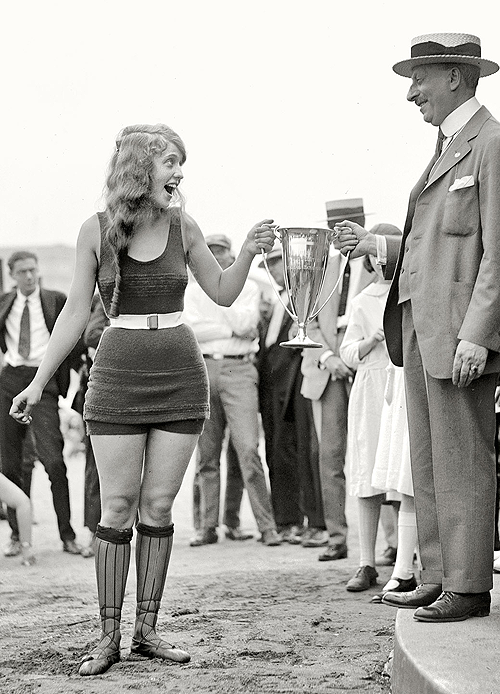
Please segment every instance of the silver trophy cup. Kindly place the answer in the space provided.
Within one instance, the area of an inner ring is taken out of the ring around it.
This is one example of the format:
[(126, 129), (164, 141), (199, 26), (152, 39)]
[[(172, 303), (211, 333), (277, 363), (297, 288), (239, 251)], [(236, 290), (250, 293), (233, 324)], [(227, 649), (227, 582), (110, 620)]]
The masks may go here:
[[(331, 244), (336, 236), (336, 232), (330, 229), (295, 227), (276, 227), (275, 234), (281, 240), (284, 269), (284, 282), (290, 306), (285, 305), (277, 291), (278, 298), (297, 325), (298, 329), (297, 335), (291, 340), (279, 343), (281, 347), (296, 348), (320, 348), (324, 346), (310, 339), (307, 334), (307, 325), (319, 313), (336, 291), (343, 274), (348, 258), (344, 258), (344, 262), (336, 284), (322, 305), (318, 305), (324, 283)], [(266, 255), (263, 251), (264, 264), (269, 276), (271, 277), (267, 263)]]

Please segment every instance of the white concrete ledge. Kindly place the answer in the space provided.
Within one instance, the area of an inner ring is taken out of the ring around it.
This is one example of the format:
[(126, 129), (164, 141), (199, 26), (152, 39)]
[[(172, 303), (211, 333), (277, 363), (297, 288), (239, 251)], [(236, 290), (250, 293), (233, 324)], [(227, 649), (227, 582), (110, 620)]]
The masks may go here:
[(495, 586), (492, 595), (492, 608), (489, 618), (472, 618), (463, 622), (439, 624), (420, 623), (413, 619), (413, 610), (399, 610), (396, 619), (394, 656), (392, 679), (392, 694), (500, 694), (500, 575), (494, 575)]

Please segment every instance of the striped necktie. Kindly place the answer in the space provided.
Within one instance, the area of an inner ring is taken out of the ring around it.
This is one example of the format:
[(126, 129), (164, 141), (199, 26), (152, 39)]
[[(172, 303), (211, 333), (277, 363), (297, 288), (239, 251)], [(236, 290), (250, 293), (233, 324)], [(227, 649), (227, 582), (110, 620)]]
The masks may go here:
[(25, 305), (21, 316), (18, 349), (19, 355), (24, 359), (28, 359), (31, 347), (30, 322), (30, 313), (28, 299), (26, 299)]

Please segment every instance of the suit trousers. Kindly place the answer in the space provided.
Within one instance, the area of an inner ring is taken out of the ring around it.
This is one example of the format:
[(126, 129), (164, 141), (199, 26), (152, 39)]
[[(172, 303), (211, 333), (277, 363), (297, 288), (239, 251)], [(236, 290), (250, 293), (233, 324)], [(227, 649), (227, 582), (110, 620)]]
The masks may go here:
[(496, 476), (494, 441), (495, 433), (494, 396), (497, 374), (487, 374), (475, 380), (466, 388), (455, 387), (450, 379), (435, 379), (424, 369), (413, 321), (411, 301), (402, 303), (403, 352), (410, 440), (411, 464), (414, 489), (419, 550), (422, 566), (421, 578), (424, 583), (442, 583), (443, 590), (464, 593), (486, 592), (492, 588)]
[[(44, 390), (40, 401), (33, 410), (31, 426), (33, 430), (39, 460), (44, 466), (49, 478), (54, 506), (61, 540), (75, 540), (75, 534), (70, 522), (70, 501), (66, 466), (63, 457), (64, 440), (60, 430), (58, 402), (58, 388), (54, 376)], [(3, 474), (29, 495), (29, 489), (25, 488), (22, 474), (23, 462), (23, 444), (27, 431), (27, 426), (16, 422), (9, 414), (13, 398), (31, 382), (37, 369), (29, 367), (12, 367), (6, 364), (0, 374), (0, 457)], [(18, 540), (19, 536), (17, 521), (14, 509), (10, 509), (8, 514), (13, 540)]]
[[(240, 510), (243, 496), (244, 484), (236, 452), (230, 438), (228, 438), (226, 453), (226, 485), (224, 503), (223, 520), (223, 524), (230, 529), (236, 529), (240, 527)], [(201, 530), (201, 494), (199, 476), (199, 450), (197, 450), (195, 475), (193, 481), (193, 525), (196, 531)]]
[(207, 359), (206, 363), (210, 387), (210, 418), (205, 422), (204, 429), (198, 441), (198, 461), (197, 470), (200, 489), (201, 513), (201, 529), (216, 528), (219, 524), (220, 502), (220, 458), (226, 426), (229, 430), (229, 434), (236, 453), (254, 517), (260, 532), (276, 528), (263, 467), (258, 450), (259, 443), (258, 396), (257, 383), (258, 375), (255, 367), (250, 361), (234, 359)]
[(312, 401), (314, 421), (319, 442), (319, 466), (325, 523), (329, 536), (329, 546), (346, 544), (347, 538), (347, 524), (345, 512), (346, 495), (345, 461), (347, 441), (347, 419), (348, 399), (347, 382), (343, 379), (332, 380), (330, 379), (320, 399)]

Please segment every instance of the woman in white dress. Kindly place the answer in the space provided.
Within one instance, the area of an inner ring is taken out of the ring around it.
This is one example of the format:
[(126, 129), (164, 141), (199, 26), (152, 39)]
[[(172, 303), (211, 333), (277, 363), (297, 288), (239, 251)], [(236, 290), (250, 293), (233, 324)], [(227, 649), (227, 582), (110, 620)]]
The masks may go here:
[(372, 597), (371, 602), (381, 603), (386, 592), (402, 592), (414, 590), (417, 586), (413, 570), (413, 561), (417, 537), (410, 459), (408, 427), (403, 368), (389, 363), (387, 370), (387, 380), (384, 405), (382, 413), (379, 439), (372, 477), (372, 485), (389, 493), (397, 492), (401, 501), (398, 516), (398, 544), (395, 565), (390, 579), (384, 586), (381, 592)]
[[(353, 299), (345, 336), (340, 349), (340, 356), (349, 367), (357, 370), (350, 396), (348, 409), (347, 478), (349, 494), (358, 498), (360, 561), (358, 570), (345, 586), (348, 591), (363, 591), (375, 584), (378, 574), (375, 568), (375, 545), (381, 505), (385, 498), (384, 491), (372, 485), (372, 476), (378, 443), (389, 359), (382, 326), (385, 306), (391, 281), (384, 280), (381, 268), (371, 256), (368, 260), (377, 276), (374, 281)], [(371, 231), (381, 235), (401, 235), (400, 230), (389, 224), (379, 224)]]

